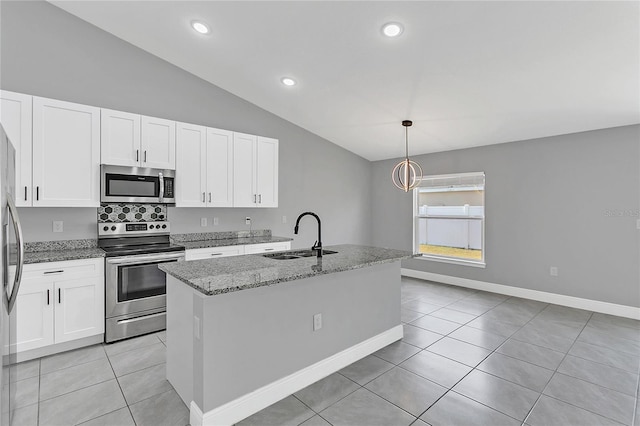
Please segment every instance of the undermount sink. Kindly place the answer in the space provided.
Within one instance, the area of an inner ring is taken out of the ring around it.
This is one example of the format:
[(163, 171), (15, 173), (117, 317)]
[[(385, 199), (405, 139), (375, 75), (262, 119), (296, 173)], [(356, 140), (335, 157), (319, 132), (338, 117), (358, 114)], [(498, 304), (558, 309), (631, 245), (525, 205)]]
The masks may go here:
[[(307, 249), (307, 250), (290, 251), (285, 253), (273, 253), (263, 254), (263, 257), (279, 260), (288, 260), (301, 258), (306, 257), (312, 257), (317, 256), (316, 250)], [(322, 251), (323, 256), (338, 253), (337, 251), (327, 250)]]

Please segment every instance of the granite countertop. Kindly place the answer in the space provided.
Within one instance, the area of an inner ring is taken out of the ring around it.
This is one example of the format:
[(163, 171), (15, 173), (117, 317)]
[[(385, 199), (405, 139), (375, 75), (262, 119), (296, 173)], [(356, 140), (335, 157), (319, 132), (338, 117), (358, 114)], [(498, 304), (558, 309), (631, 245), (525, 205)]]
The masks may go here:
[(293, 238), (272, 236), (250, 236), (248, 237), (244, 237), (220, 239), (206, 239), (194, 241), (180, 241), (179, 244), (187, 249), (193, 249), (217, 247), (240, 245), (257, 244), (281, 242), (285, 242), (292, 241)]
[(86, 239), (82, 240), (68, 240), (25, 243), (25, 255), (24, 264), (31, 264), (71, 260), (105, 257), (105, 252), (97, 247), (97, 240), (91, 239)]
[(280, 260), (263, 257), (262, 255), (249, 255), (181, 262), (168, 263), (159, 265), (160, 269), (206, 295), (210, 296), (307, 278), (314, 276), (362, 268), (373, 265), (391, 262), (415, 256), (410, 252), (398, 250), (356, 245), (338, 245), (323, 248), (327, 250), (333, 250), (339, 253), (325, 255), (321, 258), (310, 257), (287, 260)]

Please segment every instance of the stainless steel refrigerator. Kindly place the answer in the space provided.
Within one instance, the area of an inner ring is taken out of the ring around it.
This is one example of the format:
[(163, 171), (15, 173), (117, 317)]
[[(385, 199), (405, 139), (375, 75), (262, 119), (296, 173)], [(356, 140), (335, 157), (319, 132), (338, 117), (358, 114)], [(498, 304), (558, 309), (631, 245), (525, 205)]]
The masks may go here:
[(5, 132), (4, 128), (0, 124), (0, 244), (1, 250), (0, 273), (3, 285), (2, 299), (0, 310), (0, 343), (2, 350), (2, 369), (0, 369), (0, 382), (2, 389), (0, 400), (0, 426), (11, 426), (15, 406), (14, 399), (20, 385), (14, 372), (16, 359), (14, 351), (15, 345), (9, 344), (15, 340), (16, 330), (16, 313), (15, 302), (17, 297), (22, 271), (24, 250), (22, 233), (14, 201), (15, 185), (15, 151)]

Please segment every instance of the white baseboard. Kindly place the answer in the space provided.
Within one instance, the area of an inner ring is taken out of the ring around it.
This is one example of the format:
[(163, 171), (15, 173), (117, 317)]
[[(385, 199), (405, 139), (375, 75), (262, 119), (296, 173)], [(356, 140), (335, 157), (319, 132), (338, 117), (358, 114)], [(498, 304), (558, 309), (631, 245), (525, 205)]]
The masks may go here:
[(403, 334), (403, 328), (401, 324), (388, 330), (292, 374), (269, 384), (252, 392), (207, 412), (203, 413), (196, 403), (192, 401), (190, 408), (190, 426), (218, 426), (231, 425), (263, 409), (284, 398), (329, 375), (402, 338)]
[(535, 290), (497, 284), (463, 278), (420, 271), (405, 268), (402, 268), (400, 273), (404, 276), (432, 281), (507, 295), (529, 299), (560, 305), (623, 317), (640, 320), (640, 308), (600, 301), (569, 296)]

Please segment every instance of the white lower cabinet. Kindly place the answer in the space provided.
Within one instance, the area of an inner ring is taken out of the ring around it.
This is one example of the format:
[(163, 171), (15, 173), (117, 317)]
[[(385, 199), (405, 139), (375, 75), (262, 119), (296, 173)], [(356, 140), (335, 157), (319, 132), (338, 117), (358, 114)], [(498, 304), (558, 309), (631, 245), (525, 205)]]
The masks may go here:
[(186, 250), (185, 257), (186, 261), (232, 256), (263, 253), (273, 251), (291, 250), (291, 242), (279, 242), (277, 243), (268, 243), (244, 245), (226, 246), (195, 249), (190, 249)]
[(12, 337), (11, 344), (16, 352), (20, 352), (101, 334), (104, 332), (104, 258), (98, 258), (25, 265), (15, 308), (11, 315), (17, 327), (16, 332)]

